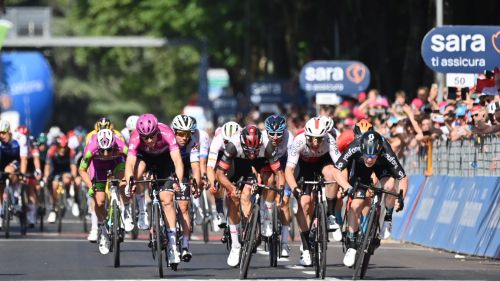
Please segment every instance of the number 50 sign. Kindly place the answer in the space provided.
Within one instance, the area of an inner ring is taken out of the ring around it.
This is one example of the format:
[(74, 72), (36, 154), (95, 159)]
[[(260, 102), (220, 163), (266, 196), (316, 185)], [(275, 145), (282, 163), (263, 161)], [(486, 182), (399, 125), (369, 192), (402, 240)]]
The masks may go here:
[(466, 87), (472, 87), (475, 85), (476, 79), (477, 74), (467, 73), (450, 73), (446, 74), (446, 83), (447, 87), (457, 87), (461, 88)]

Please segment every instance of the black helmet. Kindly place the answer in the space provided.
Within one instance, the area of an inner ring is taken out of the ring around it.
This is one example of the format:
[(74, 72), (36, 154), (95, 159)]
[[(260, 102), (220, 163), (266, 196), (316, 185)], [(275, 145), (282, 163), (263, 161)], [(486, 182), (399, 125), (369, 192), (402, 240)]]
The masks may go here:
[(245, 154), (249, 155), (250, 154), (257, 154), (262, 144), (262, 134), (260, 130), (254, 125), (249, 125), (243, 129), (241, 133), (240, 138), (241, 145)]
[(361, 153), (365, 155), (372, 156), (379, 155), (382, 148), (382, 136), (378, 133), (372, 130), (369, 130), (362, 135), (360, 139), (360, 143)]

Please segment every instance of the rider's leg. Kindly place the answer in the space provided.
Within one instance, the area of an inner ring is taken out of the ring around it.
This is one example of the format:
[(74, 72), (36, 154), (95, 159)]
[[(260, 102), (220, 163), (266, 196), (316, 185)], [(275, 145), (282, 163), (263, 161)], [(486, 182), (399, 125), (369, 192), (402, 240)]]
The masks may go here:
[(27, 188), (28, 194), (28, 198), (29, 202), (28, 209), (28, 223), (31, 225), (35, 224), (36, 220), (36, 216), (37, 208), (36, 210), (37, 203), (37, 199), (36, 184), (34, 181), (30, 181), (28, 185), (28, 190)]
[(296, 216), (298, 225), (301, 231), (301, 234), (300, 232), (303, 248), (303, 250), (309, 250), (309, 227), (311, 219), (310, 214), (312, 211), (311, 203), (312, 199), (310, 195), (304, 195), (300, 197), (300, 203), (298, 207), (297, 215)]
[(95, 209), (96, 217), (97, 215), (98, 224), (101, 225), (104, 221), (106, 217), (105, 202), (106, 194), (103, 190), (99, 191), (96, 190), (94, 198)]
[[(385, 196), (385, 201), (386, 213), (385, 220), (392, 221), (392, 215), (395, 203), (396, 197), (392, 196)], [(385, 177), (381, 179), (380, 178), (380, 183), (383, 188), (384, 189), (391, 192), (396, 192), (396, 181), (394, 178), (390, 177)]]
[[(276, 192), (269, 190), (264, 190), (262, 194), (263, 194), (263, 204), (261, 204), (261, 222), (263, 226), (261, 229), (264, 236), (272, 236), (272, 223), (273, 211), (275, 204)], [(265, 186), (274, 186), (275, 182), (274, 181), (274, 177), (272, 172), (263, 172), (261, 175), (261, 179)]]
[(183, 235), (182, 248), (189, 248), (189, 237), (192, 230), (191, 227), (191, 219), (189, 209), (189, 203), (191, 203), (187, 200), (178, 200), (179, 207), (182, 214), (182, 218), (181, 222), (183, 231)]
[(229, 196), (226, 200), (228, 207), (228, 213), (229, 227), (232, 243), (232, 248), (239, 248), (241, 247), (238, 234), (239, 232), (239, 227), (241, 218), (240, 217), (240, 207), (239, 202), (234, 202)]
[(356, 198), (352, 200), (350, 207), (347, 214), (348, 218), (348, 224), (349, 224), (347, 237), (349, 240), (349, 248), (356, 248), (356, 240), (359, 228), (359, 221), (362, 210), (365, 204), (364, 203), (364, 199), (360, 199)]
[(243, 212), (242, 216), (248, 219), (249, 215), (250, 217), (251, 207), (251, 203), (252, 205), (251, 198), (251, 186), (249, 185), (245, 185), (241, 193), (241, 200), (240, 200), (242, 212)]
[[(327, 217), (329, 218), (328, 223), (329, 221), (329, 229), (338, 229), (338, 222), (341, 219), (335, 217), (335, 212), (337, 200), (338, 185), (336, 183), (332, 184), (327, 184), (326, 187), (327, 212)], [(333, 165), (327, 165), (322, 168), (322, 173), (326, 181), (335, 181), (334, 174), (334, 169), (335, 169)]]
[(167, 234), (170, 246), (175, 248), (176, 242), (176, 212), (174, 204), (174, 192), (168, 191), (164, 191), (162, 190), (159, 195), (163, 210), (166, 219), (167, 225)]

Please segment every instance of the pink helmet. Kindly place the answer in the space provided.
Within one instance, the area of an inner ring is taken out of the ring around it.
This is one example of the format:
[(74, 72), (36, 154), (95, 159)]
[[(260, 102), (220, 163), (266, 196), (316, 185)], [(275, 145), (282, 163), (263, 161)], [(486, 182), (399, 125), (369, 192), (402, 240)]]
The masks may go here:
[(149, 136), (157, 132), (158, 128), (158, 121), (156, 117), (152, 114), (148, 113), (144, 114), (142, 114), (137, 121), (136, 128), (136, 129), (141, 136)]

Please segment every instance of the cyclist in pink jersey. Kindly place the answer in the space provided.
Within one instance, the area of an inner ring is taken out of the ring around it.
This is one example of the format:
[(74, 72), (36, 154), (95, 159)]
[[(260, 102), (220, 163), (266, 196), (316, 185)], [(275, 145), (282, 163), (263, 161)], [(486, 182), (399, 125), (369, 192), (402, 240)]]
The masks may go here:
[[(184, 175), (184, 166), (179, 147), (176, 141), (175, 135), (172, 129), (168, 126), (162, 123), (158, 123), (157, 118), (152, 114), (147, 113), (140, 116), (136, 125), (136, 129), (132, 134), (130, 138), (125, 170), (125, 178), (127, 181), (126, 193), (130, 194), (130, 186), (128, 181), (132, 175), (137, 179), (141, 179), (146, 169), (155, 168), (157, 179), (169, 179), (161, 187), (159, 196), (163, 207), (164, 214), (167, 220), (167, 234), (169, 242), (169, 248), (167, 252), (170, 264), (178, 264), (180, 261), (179, 253), (175, 246), (176, 244), (176, 211), (173, 203), (174, 195), (174, 188), (178, 190), (187, 188), (182, 183), (176, 184), (171, 177), (175, 173), (178, 179), (183, 179)], [(148, 229), (149, 223), (147, 216), (144, 199), (144, 195), (139, 192), (137, 197), (138, 200), (140, 213), (138, 223), (139, 229)]]
[[(118, 136), (108, 129), (102, 129), (97, 134), (92, 136), (85, 148), (83, 157), (79, 167), (79, 173), (86, 185), (89, 186), (89, 195), (94, 199), (95, 205), (95, 211), (98, 219), (99, 239), (99, 247), (101, 254), (108, 254), (110, 242), (108, 236), (108, 230), (105, 221), (106, 216), (105, 197), (106, 182), (108, 171), (111, 171), (113, 176), (118, 179), (122, 179), (124, 175), (124, 165), (125, 159), (128, 149), (124, 142)], [(128, 204), (128, 201), (122, 192), (122, 198), (126, 208), (122, 211), (124, 221), (125, 231), (132, 231), (133, 225)], [(123, 191), (125, 184), (119, 184)]]

